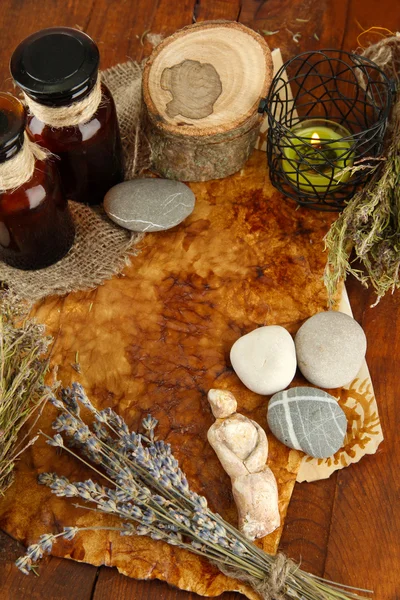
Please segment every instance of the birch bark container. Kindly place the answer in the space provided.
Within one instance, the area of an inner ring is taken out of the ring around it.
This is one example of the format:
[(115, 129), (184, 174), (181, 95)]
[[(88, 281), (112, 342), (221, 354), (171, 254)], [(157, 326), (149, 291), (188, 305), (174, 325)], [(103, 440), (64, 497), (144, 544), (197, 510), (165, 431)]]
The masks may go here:
[(258, 112), (259, 100), (267, 95), (273, 72), (271, 53), (263, 38), (252, 30), (238, 23), (221, 21), (200, 23), (186, 27), (167, 38), (155, 49), (145, 66), (143, 78), (143, 93), (146, 112), (146, 130), (152, 150), (153, 168), (164, 177), (189, 181), (202, 181), (223, 178), (240, 170), (253, 150), (258, 136), (262, 118)]

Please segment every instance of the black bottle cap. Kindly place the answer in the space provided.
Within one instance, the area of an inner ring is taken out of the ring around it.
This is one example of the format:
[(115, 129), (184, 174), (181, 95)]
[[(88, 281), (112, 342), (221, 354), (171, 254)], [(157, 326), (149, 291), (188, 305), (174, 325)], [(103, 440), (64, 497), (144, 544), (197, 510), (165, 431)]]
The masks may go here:
[(28, 96), (41, 104), (49, 106), (63, 106), (81, 99), (90, 92), (96, 82), (99, 64), (99, 51), (93, 40), (86, 34), (73, 28), (55, 27), (41, 30), (24, 39), (15, 50), (11, 58), (10, 65), (11, 74), (16, 82)]
[(10, 94), (4, 93), (0, 93), (0, 163), (11, 158), (19, 151), (23, 144), (24, 140), (24, 134), (26, 119), (26, 115), (25, 110), (21, 102)]

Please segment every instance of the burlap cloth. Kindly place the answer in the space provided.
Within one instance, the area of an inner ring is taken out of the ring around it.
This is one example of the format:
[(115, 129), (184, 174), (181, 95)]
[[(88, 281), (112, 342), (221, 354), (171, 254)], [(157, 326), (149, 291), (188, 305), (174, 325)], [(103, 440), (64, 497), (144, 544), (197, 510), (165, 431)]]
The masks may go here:
[[(33, 302), (50, 295), (63, 295), (69, 292), (94, 288), (121, 271), (129, 262), (129, 257), (137, 253), (135, 246), (144, 235), (127, 231), (113, 224), (106, 216), (102, 208), (94, 209), (82, 204), (69, 202), (76, 228), (76, 236), (73, 246), (69, 252), (61, 261), (47, 268), (35, 271), (21, 271), (0, 262), (0, 281), (4, 283), (18, 296)], [(111, 91), (115, 100), (121, 133), (125, 165), (125, 179), (130, 179), (138, 175), (149, 166), (149, 148), (140, 126), (142, 69), (137, 63), (130, 61), (111, 68), (102, 73), (102, 78)]]

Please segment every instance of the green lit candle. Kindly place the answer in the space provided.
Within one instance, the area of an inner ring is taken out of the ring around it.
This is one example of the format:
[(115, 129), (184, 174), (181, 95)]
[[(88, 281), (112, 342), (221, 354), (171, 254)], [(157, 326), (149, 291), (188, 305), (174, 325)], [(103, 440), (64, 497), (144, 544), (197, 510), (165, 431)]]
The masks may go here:
[(342, 172), (347, 167), (352, 166), (354, 158), (354, 142), (349, 131), (337, 123), (323, 119), (313, 119), (298, 123), (291, 131), (293, 135), (283, 140), (282, 153), (283, 151), (282, 167), (291, 185), (302, 191), (316, 194), (323, 193), (328, 189), (345, 182), (350, 178), (350, 171)]

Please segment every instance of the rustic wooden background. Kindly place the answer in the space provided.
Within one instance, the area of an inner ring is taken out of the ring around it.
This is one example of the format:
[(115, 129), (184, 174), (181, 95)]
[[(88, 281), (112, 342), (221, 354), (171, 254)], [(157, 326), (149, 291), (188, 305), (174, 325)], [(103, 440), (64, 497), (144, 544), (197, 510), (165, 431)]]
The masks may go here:
[[(302, 567), (330, 579), (375, 590), (374, 600), (400, 600), (400, 522), (399, 499), (400, 445), (395, 438), (400, 426), (398, 414), (400, 343), (400, 292), (386, 298), (375, 308), (370, 307), (374, 300), (373, 292), (363, 289), (355, 280), (349, 280), (348, 289), (355, 317), (365, 330), (369, 344), (367, 357), (378, 400), (385, 441), (375, 456), (362, 458), (361, 463), (339, 472), (326, 481), (310, 484), (296, 485), (280, 547), (293, 559), (302, 560)], [(266, 38), (271, 47), (280, 47), (285, 60), (304, 50), (323, 48), (356, 49), (358, 33), (374, 25), (400, 31), (400, 3), (396, 0), (227, 0), (0, 0), (0, 90), (12, 91), (8, 67), (10, 54), (19, 41), (32, 32), (45, 27), (62, 25), (81, 28), (98, 42), (104, 69), (128, 58), (139, 60), (150, 54), (152, 47), (146, 38), (149, 32), (167, 35), (192, 22), (215, 19), (237, 20), (259, 31), (279, 32)], [(5, 600), (40, 599), (53, 600), (196, 600), (199, 596), (179, 591), (159, 582), (138, 582), (119, 575), (116, 570), (52, 558), (43, 560), (39, 578), (23, 576), (12, 564), (23, 550), (21, 545), (0, 531), (0, 599)], [(224, 594), (224, 600), (238, 600), (238, 594)], [(364, 40), (375, 40), (379, 38), (364, 36)], [(298, 43), (292, 38), (299, 32)]]

